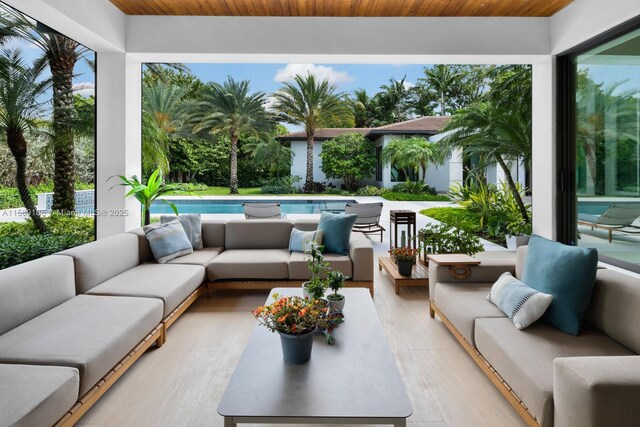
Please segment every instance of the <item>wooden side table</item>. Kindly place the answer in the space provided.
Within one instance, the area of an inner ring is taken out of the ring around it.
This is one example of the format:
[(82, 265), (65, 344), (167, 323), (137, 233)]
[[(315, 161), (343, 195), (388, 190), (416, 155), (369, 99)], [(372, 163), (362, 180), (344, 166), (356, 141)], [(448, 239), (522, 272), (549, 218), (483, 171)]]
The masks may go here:
[(380, 271), (384, 270), (390, 277), (394, 284), (395, 290), (395, 294), (398, 295), (401, 287), (408, 286), (429, 286), (429, 275), (427, 267), (417, 262), (413, 267), (411, 277), (402, 276), (399, 272), (396, 264), (390, 257), (379, 257), (379, 269)]
[(390, 249), (400, 246), (398, 240), (398, 225), (407, 225), (407, 239), (412, 243), (411, 245), (414, 249), (417, 248), (417, 242), (416, 235), (417, 231), (416, 227), (416, 212), (409, 210), (390, 210)]
[(449, 266), (449, 272), (450, 276), (456, 279), (461, 280), (468, 279), (471, 275), (471, 266), (478, 265), (482, 262), (466, 254), (436, 254), (434, 255), (428, 255), (429, 261), (441, 266)]

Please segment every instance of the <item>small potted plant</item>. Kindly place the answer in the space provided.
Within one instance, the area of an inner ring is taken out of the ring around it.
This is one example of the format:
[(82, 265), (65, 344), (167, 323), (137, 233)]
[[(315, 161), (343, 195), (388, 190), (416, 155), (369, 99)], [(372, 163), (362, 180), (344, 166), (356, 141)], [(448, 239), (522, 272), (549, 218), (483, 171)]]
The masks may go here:
[(410, 277), (412, 273), (412, 269), (419, 251), (415, 248), (403, 246), (404, 247), (393, 248), (388, 251), (395, 260), (397, 264), (399, 273), (403, 276)]
[(349, 278), (340, 271), (332, 271), (328, 274), (327, 281), (327, 287), (334, 292), (326, 296), (329, 304), (329, 311), (332, 312), (339, 311), (343, 311), (346, 300), (345, 296), (337, 292), (344, 287), (345, 281)]
[(320, 300), (304, 298), (297, 296), (282, 296), (274, 294), (274, 302), (269, 305), (257, 307), (252, 313), (259, 323), (264, 326), (272, 332), (278, 332), (280, 336), (284, 360), (288, 363), (298, 364), (307, 362), (310, 358), (313, 344), (313, 333), (318, 329), (323, 330), (325, 334), (325, 342), (332, 345), (334, 341), (331, 331), (342, 322), (342, 316), (331, 316), (326, 305), (322, 304)]
[(307, 255), (307, 265), (311, 274), (310, 279), (302, 284), (303, 290), (303, 296), (318, 299), (323, 298), (326, 288), (325, 278), (328, 270), (329, 264), (324, 261), (324, 257), (322, 253), (323, 247), (315, 242), (310, 242), (309, 249), (305, 252)]
[(510, 250), (515, 250), (521, 246), (527, 245), (530, 237), (531, 231), (531, 223), (523, 220), (518, 220), (509, 223), (506, 228), (506, 236), (505, 234), (507, 248)]

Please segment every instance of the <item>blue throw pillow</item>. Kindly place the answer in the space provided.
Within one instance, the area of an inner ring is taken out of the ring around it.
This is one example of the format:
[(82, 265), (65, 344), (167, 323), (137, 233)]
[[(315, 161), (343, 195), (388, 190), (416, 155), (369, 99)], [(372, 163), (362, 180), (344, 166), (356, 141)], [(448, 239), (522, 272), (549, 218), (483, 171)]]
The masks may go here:
[(310, 244), (314, 242), (319, 245), (323, 244), (322, 243), (323, 233), (321, 230), (311, 231), (304, 231), (294, 228), (293, 227), (290, 237), (289, 250), (293, 252), (307, 252), (310, 248)]
[(176, 219), (172, 221), (164, 224), (160, 223), (144, 226), (143, 229), (150, 246), (152, 252), (157, 262), (163, 264), (177, 257), (193, 253), (193, 248), (186, 234), (184, 229), (179, 220)]
[(589, 304), (595, 281), (598, 258), (597, 250), (566, 245), (533, 235), (529, 242), (525, 263), (522, 281), (536, 290), (552, 295), (553, 300), (542, 318), (555, 328), (572, 335), (578, 335), (581, 327), (582, 318)]
[(172, 221), (178, 219), (183, 227), (188, 238), (191, 243), (194, 250), (203, 249), (203, 245), (201, 221), (201, 214), (182, 214), (177, 217), (173, 215), (164, 215), (160, 217), (160, 222), (164, 224)]
[(357, 218), (357, 214), (336, 214), (324, 211), (322, 211), (318, 226), (318, 230), (323, 231), (323, 243), (325, 252), (347, 255), (348, 254), (351, 231), (354, 223)]

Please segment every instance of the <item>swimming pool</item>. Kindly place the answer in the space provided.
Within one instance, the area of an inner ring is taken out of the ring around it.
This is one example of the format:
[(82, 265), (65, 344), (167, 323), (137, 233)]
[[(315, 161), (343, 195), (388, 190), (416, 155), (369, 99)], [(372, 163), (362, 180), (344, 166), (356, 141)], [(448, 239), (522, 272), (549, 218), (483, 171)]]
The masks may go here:
[[(281, 206), (281, 212), (288, 214), (318, 214), (323, 211), (338, 212), (344, 212), (347, 203), (356, 203), (355, 200), (326, 199), (276, 200), (254, 199), (250, 200), (244, 199), (240, 200), (228, 199), (181, 199), (177, 200), (170, 200), (177, 206), (179, 213), (221, 214), (230, 213), (239, 214), (243, 213), (242, 204), (246, 202), (252, 203), (269, 202), (279, 202)], [(155, 202), (151, 208), (151, 214), (169, 214), (174, 213), (166, 203), (160, 202)]]
[(611, 201), (595, 200), (591, 201), (587, 200), (579, 200), (577, 204), (577, 210), (578, 214), (601, 215), (609, 208), (612, 203), (615, 203), (619, 205), (625, 205), (629, 204), (638, 205), (640, 202), (637, 198), (626, 201)]

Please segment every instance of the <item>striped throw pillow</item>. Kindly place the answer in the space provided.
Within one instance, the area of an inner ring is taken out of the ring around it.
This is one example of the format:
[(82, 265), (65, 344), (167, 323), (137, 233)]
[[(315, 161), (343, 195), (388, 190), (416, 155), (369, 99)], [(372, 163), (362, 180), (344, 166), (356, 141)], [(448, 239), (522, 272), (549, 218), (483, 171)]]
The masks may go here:
[(184, 229), (179, 220), (176, 219), (167, 223), (159, 223), (150, 225), (143, 227), (146, 237), (149, 242), (151, 250), (157, 262), (163, 264), (178, 257), (193, 253), (193, 248), (186, 234)]
[(545, 312), (553, 300), (553, 296), (548, 294), (537, 291), (514, 277), (508, 272), (501, 275), (492, 287), (487, 299), (503, 311), (513, 322), (517, 329), (524, 329), (539, 319)]
[(160, 223), (167, 223), (172, 221), (178, 219), (183, 227), (187, 236), (191, 243), (194, 250), (203, 249), (202, 229), (201, 222), (201, 214), (182, 214), (178, 216), (172, 215), (164, 215), (160, 217)]
[(293, 228), (291, 233), (289, 246), (289, 250), (295, 252), (306, 252), (309, 248), (311, 242), (315, 242), (319, 245), (323, 244), (322, 243), (323, 234), (322, 230), (310, 231), (304, 231)]

